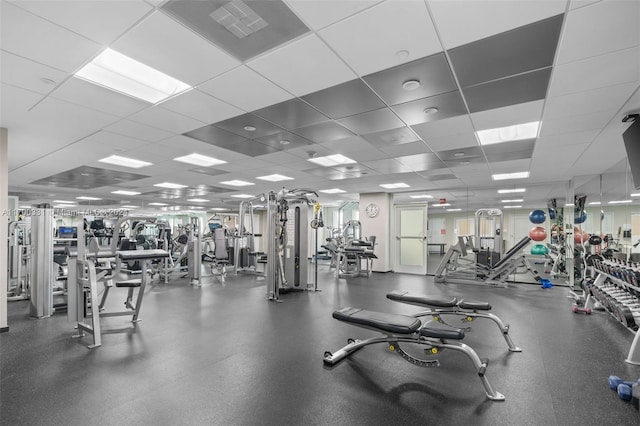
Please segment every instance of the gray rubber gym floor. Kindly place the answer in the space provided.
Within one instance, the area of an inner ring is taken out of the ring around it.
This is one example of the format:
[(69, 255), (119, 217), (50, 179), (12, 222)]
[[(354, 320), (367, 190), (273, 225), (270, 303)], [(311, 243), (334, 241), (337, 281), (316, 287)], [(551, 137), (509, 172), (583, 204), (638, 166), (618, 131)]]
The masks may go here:
[[(266, 302), (263, 281), (251, 276), (228, 276), (224, 284), (214, 280), (197, 289), (180, 280), (148, 286), (137, 329), (132, 329), (127, 317), (103, 318), (104, 327), (114, 330), (103, 335), (103, 346), (92, 351), (86, 348), (90, 338), (72, 339), (73, 327), (64, 313), (42, 320), (28, 319), (28, 302), (10, 302), (10, 333), (0, 334), (1, 376), (0, 425), (376, 425), (380, 424), (525, 425), (639, 425), (640, 415), (630, 404), (621, 401), (606, 383), (610, 373), (630, 380), (640, 378), (640, 368), (623, 362), (634, 336), (607, 314), (598, 311), (591, 316), (572, 314), (566, 288), (541, 289), (538, 285), (513, 285), (506, 289), (470, 285), (434, 284), (431, 277), (387, 273), (336, 281), (326, 266), (320, 266), (319, 292), (284, 294), (282, 303)], [(496, 314), (511, 326), (512, 339), (524, 352), (511, 354), (493, 321), (477, 320), (464, 341), (490, 362), (487, 375), (494, 388), (506, 396), (506, 402), (489, 402), (469, 360), (460, 352), (442, 351), (439, 368), (421, 368), (408, 363), (381, 344), (366, 347), (330, 370), (322, 365), (323, 352), (344, 347), (347, 338), (374, 337), (377, 333), (333, 320), (330, 313), (337, 307), (350, 306), (395, 313), (416, 313), (420, 308), (387, 300), (384, 294), (393, 289), (460, 296), (490, 301)], [(113, 290), (109, 300), (119, 306), (121, 293)]]

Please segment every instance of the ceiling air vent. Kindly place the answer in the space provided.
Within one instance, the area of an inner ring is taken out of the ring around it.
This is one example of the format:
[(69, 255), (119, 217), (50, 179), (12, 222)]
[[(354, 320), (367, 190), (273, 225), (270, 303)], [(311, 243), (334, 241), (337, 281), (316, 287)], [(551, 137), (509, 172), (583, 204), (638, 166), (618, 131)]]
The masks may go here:
[(234, 0), (220, 7), (210, 14), (211, 18), (221, 25), (230, 32), (240, 39), (244, 38), (268, 26), (268, 23), (263, 19), (245, 3), (240, 0)]

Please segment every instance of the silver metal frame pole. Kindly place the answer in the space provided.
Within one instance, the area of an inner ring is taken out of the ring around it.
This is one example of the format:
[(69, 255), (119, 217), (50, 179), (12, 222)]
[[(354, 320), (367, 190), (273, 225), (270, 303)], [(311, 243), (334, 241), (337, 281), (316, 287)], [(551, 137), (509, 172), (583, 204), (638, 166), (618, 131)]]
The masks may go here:
[(53, 211), (50, 204), (44, 204), (33, 205), (33, 210), (35, 214), (31, 216), (32, 228), (32, 246), (31, 279), (30, 316), (37, 318), (50, 317), (53, 313), (53, 225), (52, 221), (53, 217)]

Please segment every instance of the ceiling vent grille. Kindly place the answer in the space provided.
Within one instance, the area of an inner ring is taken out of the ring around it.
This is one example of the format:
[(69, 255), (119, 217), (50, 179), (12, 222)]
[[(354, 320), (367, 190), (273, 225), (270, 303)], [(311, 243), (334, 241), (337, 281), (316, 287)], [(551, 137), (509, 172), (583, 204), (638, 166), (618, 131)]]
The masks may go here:
[(244, 38), (268, 26), (268, 23), (263, 19), (245, 3), (240, 0), (234, 0), (220, 7), (210, 14), (211, 18), (221, 25), (230, 32), (240, 39)]

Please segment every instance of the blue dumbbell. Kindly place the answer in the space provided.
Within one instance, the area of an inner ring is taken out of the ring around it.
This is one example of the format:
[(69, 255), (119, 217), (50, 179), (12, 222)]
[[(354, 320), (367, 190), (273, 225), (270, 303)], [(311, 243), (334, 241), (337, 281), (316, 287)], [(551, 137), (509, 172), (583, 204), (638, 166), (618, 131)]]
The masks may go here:
[(611, 375), (613, 376), (609, 376), (608, 381), (609, 385), (612, 390), (617, 390), (620, 384), (624, 384), (630, 387), (636, 382), (630, 381), (625, 381), (620, 378), (620, 377)]

